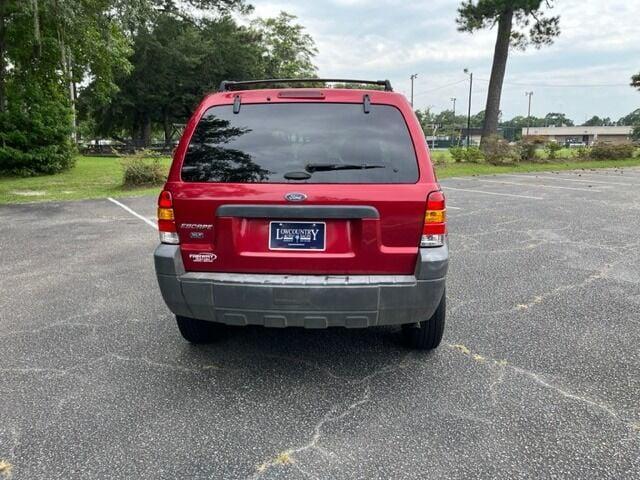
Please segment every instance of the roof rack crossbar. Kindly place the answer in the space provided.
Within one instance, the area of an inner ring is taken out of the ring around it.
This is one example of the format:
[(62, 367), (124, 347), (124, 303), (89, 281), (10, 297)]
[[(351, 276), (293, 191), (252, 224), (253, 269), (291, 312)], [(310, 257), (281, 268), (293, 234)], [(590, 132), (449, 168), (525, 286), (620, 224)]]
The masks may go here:
[(243, 90), (243, 86), (270, 84), (287, 83), (285, 84), (298, 83), (343, 83), (384, 86), (384, 91), (393, 91), (391, 84), (389, 80), (365, 80), (343, 79), (304, 78), (292, 78), (290, 79), (269, 79), (242, 81), (222, 81), (219, 88), (219, 91), (224, 92), (238, 90)]

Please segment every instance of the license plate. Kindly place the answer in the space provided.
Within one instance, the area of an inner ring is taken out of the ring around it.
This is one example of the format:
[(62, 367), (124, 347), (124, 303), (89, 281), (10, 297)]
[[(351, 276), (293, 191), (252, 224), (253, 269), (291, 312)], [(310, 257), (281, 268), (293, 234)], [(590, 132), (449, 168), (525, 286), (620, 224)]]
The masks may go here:
[(325, 251), (326, 233), (326, 224), (323, 222), (288, 222), (272, 221), (270, 224), (270, 229), (269, 250), (293, 250), (291, 249)]

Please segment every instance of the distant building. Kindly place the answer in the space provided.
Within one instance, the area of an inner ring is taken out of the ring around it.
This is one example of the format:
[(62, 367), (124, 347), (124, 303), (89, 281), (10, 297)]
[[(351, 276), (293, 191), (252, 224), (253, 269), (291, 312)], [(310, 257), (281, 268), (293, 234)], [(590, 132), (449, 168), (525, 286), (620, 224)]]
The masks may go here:
[[(481, 141), (483, 129), (482, 127), (472, 127), (469, 129), (465, 128), (460, 128), (460, 141), (462, 145), (466, 145), (466, 141), (468, 134), (470, 137), (470, 145), (475, 146), (479, 146)], [(509, 127), (498, 127), (497, 135), (509, 141), (514, 141), (515, 130)]]
[(473, 127), (469, 129), (463, 127), (460, 131), (460, 141), (462, 145), (466, 145), (467, 139), (469, 135), (470, 145), (474, 146), (478, 146), (480, 144), (482, 133), (482, 127)]
[(527, 138), (527, 129), (529, 137), (541, 137), (548, 141), (553, 141), (565, 145), (590, 145), (596, 142), (605, 142), (615, 144), (627, 143), (631, 141), (631, 136), (633, 127), (627, 126), (569, 126), (555, 127), (531, 127), (522, 129), (522, 134), (523, 138)]

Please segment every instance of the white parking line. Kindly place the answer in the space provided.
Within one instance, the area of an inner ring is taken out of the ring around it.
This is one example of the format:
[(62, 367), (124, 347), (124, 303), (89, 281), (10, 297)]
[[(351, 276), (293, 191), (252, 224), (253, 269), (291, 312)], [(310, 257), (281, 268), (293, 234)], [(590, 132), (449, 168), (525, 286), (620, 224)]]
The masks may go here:
[(503, 181), (493, 180), (477, 179), (482, 182), (501, 184), (508, 185), (523, 186), (535, 188), (546, 188), (568, 190), (589, 192), (602, 193), (601, 191), (594, 189), (590, 189), (569, 187), (565, 187), (553, 185), (533, 184), (522, 183), (514, 182), (507, 182)]
[(449, 205), (447, 205), (446, 208), (449, 209), (457, 210), (461, 210), (461, 207), (457, 207)]
[(158, 228), (156, 223), (141, 215), (134, 211), (130, 208), (122, 203), (108, 196), (108, 200), (115, 204), (119, 206), (132, 215), (138, 218), (146, 223), (156, 230)]
[(471, 189), (454, 188), (454, 187), (445, 186), (444, 189), (447, 190), (463, 191), (466, 192), (477, 193), (491, 195), (511, 197), (530, 199), (537, 200), (543, 200), (543, 198), (541, 197), (522, 195), (503, 193), (483, 191)]
[(639, 186), (636, 184), (630, 183), (616, 182), (612, 182), (606, 181), (606, 182), (584, 179), (572, 179), (557, 175), (544, 175), (536, 174), (535, 176), (529, 175), (507, 174), (502, 174), (509, 177), (530, 178), (528, 179), (536, 178), (554, 180), (558, 180), (582, 183), (596, 184), (611, 185), (634, 186)]

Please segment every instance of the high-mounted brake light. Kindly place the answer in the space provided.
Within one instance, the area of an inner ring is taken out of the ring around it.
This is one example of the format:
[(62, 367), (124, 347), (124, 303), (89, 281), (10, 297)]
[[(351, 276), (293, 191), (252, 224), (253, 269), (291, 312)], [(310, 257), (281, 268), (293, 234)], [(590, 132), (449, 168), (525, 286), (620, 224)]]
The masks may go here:
[(447, 237), (446, 214), (445, 195), (440, 191), (434, 191), (429, 194), (427, 202), (422, 234), (420, 243), (420, 247), (438, 247), (443, 246), (446, 242)]
[(302, 98), (300, 99), (309, 98), (324, 99), (325, 95), (322, 91), (314, 90), (305, 90), (299, 89), (301, 90), (286, 90), (278, 92), (278, 98)]
[(160, 193), (158, 200), (158, 208), (157, 212), (158, 218), (158, 228), (161, 242), (169, 244), (180, 244), (177, 232), (173, 207), (172, 194), (168, 191), (165, 190)]

